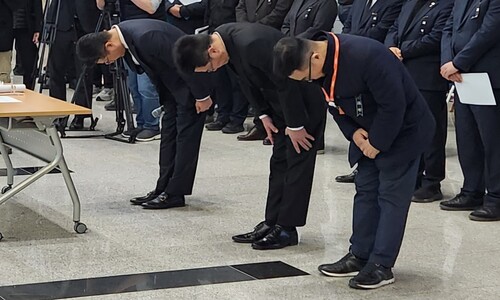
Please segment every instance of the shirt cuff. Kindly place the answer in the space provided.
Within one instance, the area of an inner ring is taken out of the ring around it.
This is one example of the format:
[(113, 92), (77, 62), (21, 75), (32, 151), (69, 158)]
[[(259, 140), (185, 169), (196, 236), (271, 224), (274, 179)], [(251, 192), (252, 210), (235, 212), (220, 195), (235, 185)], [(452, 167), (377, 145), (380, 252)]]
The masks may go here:
[(202, 102), (210, 99), (210, 96), (207, 96), (207, 97), (199, 99), (196, 99), (197, 102)]
[(288, 127), (286, 128), (292, 131), (299, 131), (305, 128), (303, 127), (305, 126), (301, 126), (299, 127), (293, 127), (295, 128)]
[(266, 114), (262, 114), (264, 115), (260, 115), (259, 118), (261, 120), (269, 116)]

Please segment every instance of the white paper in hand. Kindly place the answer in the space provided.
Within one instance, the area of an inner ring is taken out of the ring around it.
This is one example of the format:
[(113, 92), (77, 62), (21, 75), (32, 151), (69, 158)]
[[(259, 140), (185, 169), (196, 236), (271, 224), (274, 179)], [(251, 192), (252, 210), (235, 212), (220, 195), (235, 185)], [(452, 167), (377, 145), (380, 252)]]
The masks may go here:
[(496, 103), (491, 84), (489, 77), (487, 73), (467, 73), (461, 74), (463, 80), (461, 83), (455, 82), (456, 90), (458, 94), (460, 102), (464, 104), (479, 105), (496, 105)]

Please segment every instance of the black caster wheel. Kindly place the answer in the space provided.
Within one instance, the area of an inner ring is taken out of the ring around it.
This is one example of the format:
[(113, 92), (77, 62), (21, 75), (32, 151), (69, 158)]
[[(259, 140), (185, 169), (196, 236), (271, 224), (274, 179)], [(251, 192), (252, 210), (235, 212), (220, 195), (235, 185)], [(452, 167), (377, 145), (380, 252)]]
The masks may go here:
[(75, 232), (79, 234), (82, 234), (86, 232), (87, 230), (87, 226), (83, 223), (79, 222), (75, 222), (74, 227)]
[(12, 188), (12, 185), (6, 185), (8, 186), (4, 186), (1, 191), (2, 194), (4, 194)]

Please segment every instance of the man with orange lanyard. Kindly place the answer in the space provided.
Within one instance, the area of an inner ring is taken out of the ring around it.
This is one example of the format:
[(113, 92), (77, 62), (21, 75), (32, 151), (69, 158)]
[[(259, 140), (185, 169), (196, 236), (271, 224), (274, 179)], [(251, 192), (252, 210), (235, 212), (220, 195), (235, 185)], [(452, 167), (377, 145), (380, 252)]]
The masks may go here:
[(349, 149), (349, 160), (351, 165), (358, 163), (359, 172), (355, 180), (356, 190), (353, 209), (353, 228), (349, 253), (337, 262), (319, 266), (319, 271), (325, 275), (336, 277), (354, 277), (349, 282), (350, 288), (371, 289), (395, 282), (392, 270), (401, 246), (408, 212), (413, 192), (421, 155), (430, 142), (435, 123), (425, 101), (402, 63), (379, 42), (363, 37), (322, 32), (309, 40), (294, 38), (285, 38), (279, 41), (274, 49), (274, 70), (276, 74), (300, 81), (314, 81), (321, 84), (331, 113), (344, 135), (351, 143)]

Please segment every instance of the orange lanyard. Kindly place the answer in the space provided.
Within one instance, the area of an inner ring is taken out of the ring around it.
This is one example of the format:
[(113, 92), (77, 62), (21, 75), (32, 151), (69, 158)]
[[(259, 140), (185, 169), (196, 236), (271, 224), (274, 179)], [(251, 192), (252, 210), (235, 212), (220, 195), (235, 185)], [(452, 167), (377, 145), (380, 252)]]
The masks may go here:
[(338, 70), (339, 52), (340, 45), (339, 40), (337, 36), (331, 32), (328, 33), (334, 38), (335, 45), (335, 49), (333, 65), (333, 74), (331, 80), (331, 84), (330, 91), (329, 95), (323, 87), (322, 88), (323, 92), (325, 96), (325, 100), (327, 101), (329, 106), (337, 107), (339, 110), (339, 114), (344, 114), (343, 110), (335, 105), (335, 99), (334, 97), (335, 87), (337, 76)]

